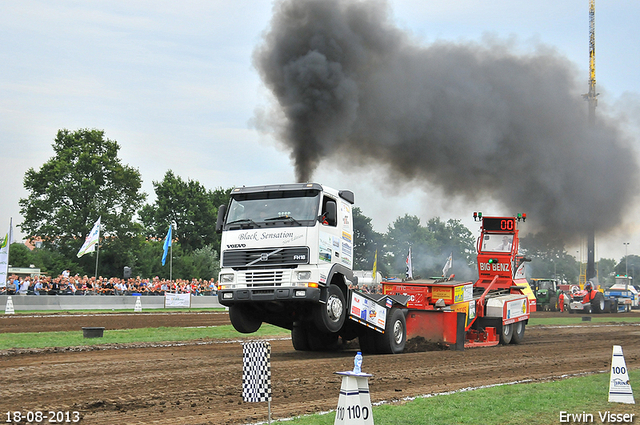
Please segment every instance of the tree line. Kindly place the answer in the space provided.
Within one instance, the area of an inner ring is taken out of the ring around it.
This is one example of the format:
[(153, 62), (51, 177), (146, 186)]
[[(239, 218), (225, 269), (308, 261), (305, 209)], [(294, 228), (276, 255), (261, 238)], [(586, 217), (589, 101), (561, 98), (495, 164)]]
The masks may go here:
[[(120, 147), (117, 142), (106, 138), (103, 130), (91, 129), (68, 130), (60, 129), (52, 145), (55, 154), (37, 170), (28, 169), (24, 177), (24, 186), (29, 195), (18, 202), (24, 221), (18, 225), (27, 237), (41, 242), (38, 248), (31, 251), (22, 244), (12, 244), (10, 263), (16, 267), (28, 267), (31, 263), (52, 275), (69, 268), (73, 273), (93, 275), (95, 268), (95, 254), (77, 258), (76, 253), (96, 220), (101, 217), (101, 235), (98, 274), (104, 276), (122, 276), (124, 267), (131, 267), (134, 276), (169, 278), (169, 267), (161, 265), (164, 238), (169, 225), (173, 223), (173, 277), (185, 279), (196, 278), (209, 279), (218, 277), (220, 237), (214, 230), (219, 205), (228, 203), (232, 188), (209, 189), (196, 180), (185, 180), (168, 170), (161, 181), (153, 182), (155, 202), (146, 204), (147, 194), (142, 191), (142, 179), (139, 170), (122, 163), (118, 155)], [(354, 270), (371, 270), (377, 253), (377, 269), (385, 276), (404, 276), (409, 246), (412, 253), (413, 275), (424, 277), (441, 276), (447, 259), (451, 254), (454, 266), (450, 272), (460, 279), (474, 279), (477, 275), (475, 262), (476, 236), (458, 220), (431, 218), (424, 225), (417, 216), (406, 215), (399, 217), (382, 233), (375, 231), (371, 220), (357, 206), (354, 210)], [(531, 277), (557, 277), (576, 284), (581, 266), (565, 249), (562, 241), (530, 234), (521, 238), (521, 252), (532, 259), (528, 269)], [(623, 274), (626, 266), (631, 272), (640, 262), (640, 257), (628, 256), (627, 261), (601, 260), (599, 264), (599, 277), (612, 279), (614, 273)]]

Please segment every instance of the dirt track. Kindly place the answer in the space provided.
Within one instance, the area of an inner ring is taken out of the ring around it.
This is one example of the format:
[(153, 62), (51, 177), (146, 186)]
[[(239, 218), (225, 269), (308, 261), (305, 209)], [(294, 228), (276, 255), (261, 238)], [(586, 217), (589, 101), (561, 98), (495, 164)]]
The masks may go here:
[[(18, 355), (0, 351), (0, 369), (3, 384), (0, 388), (0, 412), (37, 410), (80, 411), (85, 424), (240, 424), (266, 420), (267, 403), (244, 403), (241, 398), (242, 348), (239, 341), (199, 341), (188, 345), (159, 347), (148, 345), (139, 348), (111, 349), (80, 352), (40, 352)], [(374, 375), (370, 380), (372, 402), (515, 380), (544, 380), (563, 375), (608, 370), (613, 344), (622, 345), (628, 368), (640, 368), (640, 325), (606, 325), (585, 323), (575, 327), (528, 326), (524, 344), (467, 350), (463, 352), (442, 351), (406, 353), (394, 356), (365, 356), (363, 370)], [(294, 352), (290, 340), (272, 340), (272, 414), (274, 419), (334, 409), (337, 403), (341, 379), (333, 372), (351, 369), (356, 348), (336, 353)], [(76, 317), (39, 317), (32, 321), (25, 318), (0, 318), (3, 333), (18, 321), (20, 331), (61, 330), (63, 321), (76, 330), (83, 326), (104, 326), (108, 328), (152, 326), (197, 326), (229, 323), (225, 313), (198, 314), (179, 313), (170, 315), (110, 315), (94, 317), (100, 323)], [(557, 313), (536, 313), (537, 318)]]

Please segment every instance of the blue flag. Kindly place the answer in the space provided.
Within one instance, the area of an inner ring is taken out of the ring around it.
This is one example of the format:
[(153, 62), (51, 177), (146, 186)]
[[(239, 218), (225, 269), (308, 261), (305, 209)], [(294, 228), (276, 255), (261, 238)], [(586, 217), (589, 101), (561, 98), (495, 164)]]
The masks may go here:
[(162, 258), (162, 264), (164, 267), (166, 260), (168, 250), (171, 245), (172, 233), (172, 226), (170, 225), (164, 244), (164, 250)]

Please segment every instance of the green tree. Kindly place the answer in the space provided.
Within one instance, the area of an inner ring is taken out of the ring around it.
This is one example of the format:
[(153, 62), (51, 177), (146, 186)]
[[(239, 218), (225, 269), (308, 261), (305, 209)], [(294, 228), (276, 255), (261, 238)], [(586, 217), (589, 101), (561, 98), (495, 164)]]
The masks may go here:
[(192, 253), (193, 269), (192, 277), (200, 279), (217, 279), (220, 269), (219, 259), (217, 250), (210, 246), (205, 246), (205, 247), (197, 249)]
[(9, 248), (9, 262), (12, 267), (28, 267), (32, 264), (34, 264), (32, 254), (28, 247), (21, 243), (12, 243)]
[[(418, 217), (406, 214), (396, 219), (389, 227), (385, 236), (387, 252), (385, 256), (385, 261), (392, 273), (398, 276), (404, 276), (406, 271), (406, 262), (408, 251), (411, 246), (412, 254), (413, 273), (414, 277), (422, 276), (426, 277), (432, 274), (435, 264), (431, 254), (435, 240), (434, 236), (426, 227), (422, 226)], [(380, 254), (378, 258), (380, 261)]]
[(520, 252), (532, 261), (527, 266), (527, 278), (548, 278), (556, 276), (559, 279), (569, 284), (578, 284), (579, 265), (574, 256), (568, 254), (561, 239), (552, 237), (541, 233), (534, 234), (530, 233), (525, 236), (520, 238)]
[(629, 255), (622, 258), (616, 266), (614, 271), (616, 275), (624, 276), (627, 271), (629, 276), (634, 276), (636, 272), (640, 272), (640, 256), (634, 255)]
[(616, 264), (615, 260), (611, 259), (600, 259), (597, 264), (598, 278), (599, 283), (604, 287), (609, 287), (615, 283), (615, 270)]
[(31, 264), (32, 264), (41, 269), (41, 272), (54, 276), (67, 268), (71, 270), (74, 268), (67, 266), (71, 263), (60, 252), (43, 247), (44, 248), (35, 248), (31, 253), (32, 260)]
[(28, 169), (24, 177), (24, 186), (30, 196), (19, 201), (24, 221), (19, 226), (28, 237), (41, 236), (47, 249), (60, 252), (67, 261), (63, 267), (93, 275), (94, 267), (93, 255), (77, 259), (75, 255), (97, 219), (101, 217), (101, 237), (104, 242), (101, 251), (101, 267), (116, 270), (126, 265), (127, 258), (139, 242), (140, 226), (133, 221), (133, 216), (140, 207), (146, 196), (141, 190), (141, 178), (138, 170), (123, 164), (118, 157), (119, 143), (106, 138), (103, 130), (83, 129), (73, 131), (64, 129), (59, 130), (52, 146), (55, 154), (38, 170)]
[[(469, 279), (475, 279), (477, 275), (475, 263), (476, 257), (475, 239), (471, 231), (462, 224), (460, 220), (449, 219), (445, 224), (438, 216), (429, 220), (427, 224), (427, 229), (434, 235), (434, 242), (431, 248), (433, 256), (441, 262), (436, 263), (436, 269), (432, 273), (437, 276), (442, 273), (442, 269), (449, 255), (452, 255), (453, 263), (453, 268), (447, 273), (453, 273), (459, 278), (464, 280)], [(441, 264), (438, 270), (437, 264)]]
[(152, 205), (145, 205), (140, 212), (141, 219), (147, 230), (147, 236), (158, 238), (164, 238), (170, 223), (176, 224), (173, 230), (173, 238), (177, 240), (186, 253), (210, 245), (219, 250), (220, 239), (215, 231), (215, 227), (219, 205), (228, 202), (231, 189), (210, 191), (198, 182), (193, 180), (184, 180), (169, 170), (162, 181), (153, 183), (157, 201)]
[(375, 231), (371, 223), (371, 218), (364, 215), (359, 207), (354, 207), (352, 211), (353, 215), (354, 243), (354, 264), (353, 268), (356, 270), (372, 270), (376, 250), (378, 250), (378, 257), (379, 259), (377, 267), (380, 272), (384, 275), (386, 272), (384, 265), (380, 260), (384, 255), (383, 235)]

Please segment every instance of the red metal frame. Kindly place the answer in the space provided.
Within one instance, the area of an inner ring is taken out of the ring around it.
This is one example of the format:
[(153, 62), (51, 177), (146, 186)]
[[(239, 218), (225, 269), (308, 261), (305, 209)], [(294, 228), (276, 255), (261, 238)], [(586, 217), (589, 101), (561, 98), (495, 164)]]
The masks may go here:
[[(492, 290), (506, 289), (509, 293), (527, 296), (520, 287), (528, 284), (522, 276), (516, 277), (516, 267), (520, 266), (523, 257), (518, 256), (519, 237), (517, 228), (502, 230), (485, 231), (484, 222), (477, 245), (478, 253), (477, 257), (479, 277), (476, 282), (457, 282), (449, 280), (424, 280), (401, 282), (382, 282), (383, 294), (401, 294), (410, 296), (406, 321), (407, 338), (410, 339), (417, 336), (451, 345), (461, 345), (460, 337), (464, 334), (464, 348), (492, 346), (499, 344), (499, 337), (496, 327), (490, 325), (480, 330), (471, 328), (478, 318), (486, 317), (487, 297)], [(485, 250), (481, 249), (485, 234), (498, 234), (513, 235), (510, 250), (505, 252)], [(535, 311), (535, 302), (526, 302), (526, 314), (518, 314), (511, 318), (507, 317), (507, 306), (510, 301), (506, 301), (503, 306), (502, 321), (506, 324), (529, 319), (530, 312)], [(484, 293), (476, 300), (464, 300), (465, 285), (473, 284), (474, 288), (482, 288)], [(459, 330), (458, 311), (466, 309), (466, 319), (463, 333)], [(517, 219), (513, 217), (491, 217), (491, 219), (501, 219), (516, 223)], [(475, 315), (469, 320), (470, 303), (474, 303)], [(436, 303), (440, 299), (444, 302), (444, 306), (436, 307)], [(469, 303), (468, 307), (463, 303)]]

